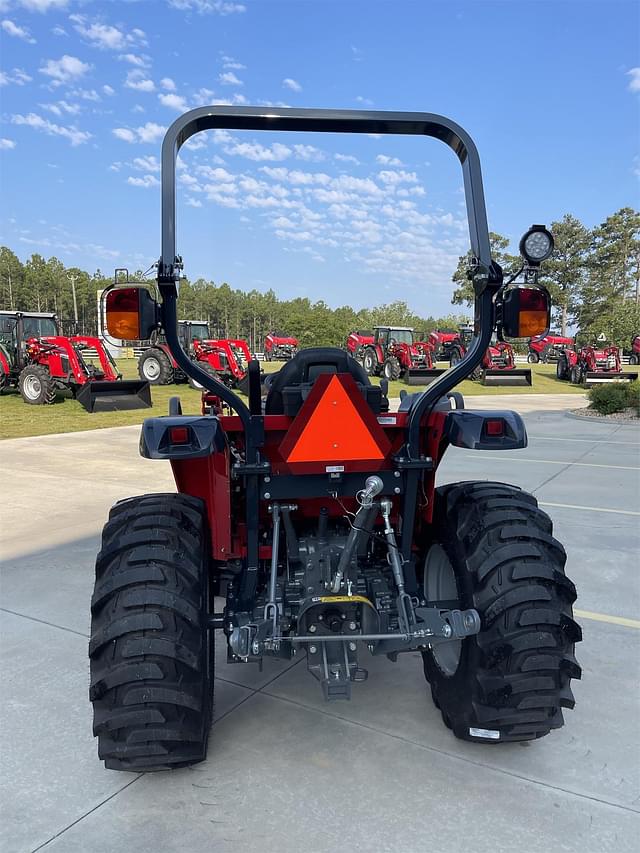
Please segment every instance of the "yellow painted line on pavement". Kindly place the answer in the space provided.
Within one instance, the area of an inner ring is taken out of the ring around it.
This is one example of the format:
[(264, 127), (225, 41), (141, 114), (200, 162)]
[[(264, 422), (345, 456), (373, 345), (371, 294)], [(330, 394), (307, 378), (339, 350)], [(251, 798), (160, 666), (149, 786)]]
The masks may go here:
[(622, 626), (631, 628), (640, 629), (640, 621), (625, 617), (621, 617), (576, 609), (574, 611), (574, 616), (584, 619)]
[(591, 506), (581, 505), (575, 505), (563, 503), (539, 501), (538, 502), (540, 506), (544, 506), (561, 508), (565, 508), (606, 513), (620, 514), (632, 516), (640, 516), (640, 512), (636, 511)]

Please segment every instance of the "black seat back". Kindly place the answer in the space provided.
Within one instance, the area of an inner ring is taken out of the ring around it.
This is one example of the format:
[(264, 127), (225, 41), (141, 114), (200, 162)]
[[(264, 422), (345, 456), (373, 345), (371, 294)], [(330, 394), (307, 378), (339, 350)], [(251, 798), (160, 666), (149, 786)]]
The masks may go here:
[(371, 385), (368, 377), (361, 365), (346, 352), (337, 348), (323, 347), (315, 347), (301, 350), (276, 373), (268, 384), (268, 391), (265, 403), (265, 414), (283, 414), (295, 416), (305, 400), (318, 376), (328, 373), (333, 374), (347, 373), (353, 377), (363, 395), (376, 414), (383, 410), (383, 397), (380, 387)]

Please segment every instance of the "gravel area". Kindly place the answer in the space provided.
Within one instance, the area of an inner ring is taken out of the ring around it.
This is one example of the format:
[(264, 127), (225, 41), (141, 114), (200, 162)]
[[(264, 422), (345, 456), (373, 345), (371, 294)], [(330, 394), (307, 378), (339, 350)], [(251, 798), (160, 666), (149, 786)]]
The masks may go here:
[(570, 410), (569, 414), (583, 418), (588, 418), (604, 422), (612, 422), (628, 424), (636, 424), (640, 423), (640, 419), (633, 408), (628, 408), (620, 412), (604, 415), (592, 409), (586, 407)]

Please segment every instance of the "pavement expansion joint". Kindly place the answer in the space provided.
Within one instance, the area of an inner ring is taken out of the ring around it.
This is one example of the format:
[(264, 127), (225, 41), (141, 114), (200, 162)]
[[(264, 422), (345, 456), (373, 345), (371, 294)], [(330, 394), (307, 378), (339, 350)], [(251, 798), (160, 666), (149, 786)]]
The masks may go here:
[(287, 703), (311, 712), (337, 719), (347, 724), (367, 730), (378, 735), (386, 736), (427, 752), (431, 752), (460, 762), (480, 767), (490, 772), (515, 779), (550, 790), (557, 791), (584, 800), (596, 802), (602, 805), (634, 814), (640, 814), (640, 810), (591, 795), (578, 792), (519, 774), (507, 769), (494, 766), (426, 744), (418, 742), (398, 734), (384, 730), (372, 725), (344, 717), (336, 713), (313, 706), (309, 706), (288, 697), (283, 697), (264, 691), (258, 691), (275, 700)]
[(89, 634), (81, 632), (75, 630), (58, 624), (9, 609), (8, 608), (0, 607), (0, 611), (32, 621), (42, 624), (77, 635), (89, 640)]

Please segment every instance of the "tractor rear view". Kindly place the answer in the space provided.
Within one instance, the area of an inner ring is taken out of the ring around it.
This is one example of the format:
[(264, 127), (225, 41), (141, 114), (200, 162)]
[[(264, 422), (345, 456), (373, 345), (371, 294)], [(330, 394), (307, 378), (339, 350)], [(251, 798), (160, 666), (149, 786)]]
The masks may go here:
[[(455, 386), (478, 367), (494, 333), (519, 339), (544, 332), (549, 322), (549, 295), (537, 282), (539, 264), (552, 252), (553, 238), (543, 226), (533, 226), (522, 240), (527, 284), (505, 281), (500, 266), (492, 259), (477, 149), (466, 131), (438, 115), (217, 106), (194, 109), (173, 123), (162, 146), (162, 253), (158, 267), (159, 305), (144, 287), (114, 287), (106, 294), (107, 322), (123, 337), (144, 339), (161, 326), (178, 367), (204, 387), (211, 414), (185, 416), (174, 398), (168, 416), (146, 420), (139, 445), (144, 458), (170, 462), (178, 492), (140, 495), (116, 503), (104, 528), (91, 607), (90, 690), (99, 755), (112, 770), (143, 771), (191, 765), (205, 758), (212, 717), (214, 641), (217, 632), (232, 666), (260, 665), (265, 658), (302, 659), (326, 701), (347, 701), (367, 677), (366, 656), (421, 655), (429, 692), (454, 736), (486, 746), (538, 739), (563, 725), (563, 710), (574, 706), (570, 679), (581, 677), (573, 646), (582, 636), (571, 609), (577, 592), (565, 573), (566, 552), (553, 534), (553, 524), (532, 495), (505, 483), (469, 480), (436, 487), (436, 472), (448, 447), (502, 452), (527, 446), (522, 418), (512, 411), (467, 410)], [(177, 288), (183, 266), (175, 244), (175, 163), (180, 146), (196, 132), (222, 127), (249, 130), (411, 134), (436, 137), (457, 153), (463, 170), (469, 216), (476, 331), (464, 358), (419, 393), (405, 394), (398, 412), (390, 413), (385, 392), (346, 351), (323, 347), (300, 351), (275, 374), (263, 400), (258, 362), (248, 364), (248, 403), (204, 370), (182, 349), (177, 326)], [(215, 595), (224, 598), (224, 608), (214, 610)]]
[(280, 332), (274, 331), (267, 335), (264, 342), (264, 356), (266, 361), (279, 360), (286, 361), (292, 358), (297, 352), (299, 348), (299, 342), (297, 338), (289, 336)]
[(564, 350), (573, 346), (573, 338), (556, 335), (547, 334), (545, 335), (531, 338), (529, 342), (529, 348), (527, 359), (528, 363), (557, 363)]
[(17, 387), (25, 403), (33, 405), (46, 405), (54, 403), (59, 391), (69, 391), (88, 412), (128, 410), (151, 407), (149, 383), (145, 381), (123, 380), (110, 354), (98, 337), (75, 335), (69, 337), (61, 335), (57, 318), (53, 313), (19, 312), (2, 311), (0, 315), (0, 389)]

